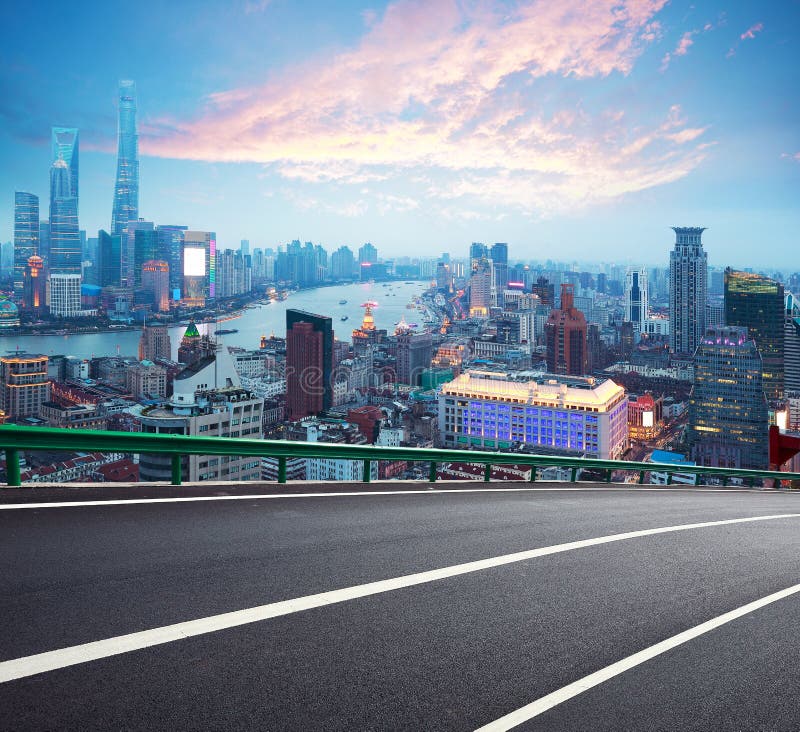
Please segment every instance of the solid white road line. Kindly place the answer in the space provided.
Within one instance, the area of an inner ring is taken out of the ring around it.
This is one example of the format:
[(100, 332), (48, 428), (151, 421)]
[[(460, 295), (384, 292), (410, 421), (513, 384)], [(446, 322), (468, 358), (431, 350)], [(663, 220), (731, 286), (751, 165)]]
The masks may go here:
[(671, 526), (634, 531), (565, 543), (499, 556), (287, 600), (170, 625), (10, 660), (0, 663), (0, 683), (149, 647), (325, 606), (392, 591), (549, 555), (625, 540), (680, 531), (778, 519), (800, 518), (800, 513), (768, 515)]
[(608, 492), (617, 491), (638, 493), (647, 492), (674, 494), (679, 492), (704, 493), (755, 493), (752, 489), (677, 488), (619, 487), (610, 486), (601, 488), (561, 487), (440, 489), (381, 491), (294, 493), (241, 495), (187, 496), (162, 498), (48, 502), (9, 504), (0, 504), (0, 510), (10, 510), (99, 506), (110, 506), (130, 504), (188, 503), (195, 502), (305, 498), (376, 496), (410, 495), (427, 494), (500, 493), (555, 492)]
[(741, 617), (756, 611), (770, 604), (800, 592), (800, 583), (737, 608), (671, 637), (584, 677), (568, 685), (479, 728), (476, 732), (504, 732), (536, 717), (556, 706), (637, 666), (672, 649)]

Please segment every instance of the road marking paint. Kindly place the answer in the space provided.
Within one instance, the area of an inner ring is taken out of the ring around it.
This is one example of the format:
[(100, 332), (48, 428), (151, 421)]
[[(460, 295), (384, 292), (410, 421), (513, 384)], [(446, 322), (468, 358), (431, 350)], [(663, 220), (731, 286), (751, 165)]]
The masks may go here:
[(68, 501), (29, 503), (0, 504), (0, 510), (9, 510), (78, 507), (171, 503), (302, 498), (377, 496), (412, 495), (479, 493), (584, 492), (627, 492), (634, 493), (651, 492), (667, 494), (684, 493), (760, 493), (754, 489), (702, 488), (648, 488), (602, 487), (598, 488), (566, 487), (541, 487), (539, 488), (497, 488), (441, 489), (380, 491), (289, 493), (269, 494), (206, 496), (189, 496), (157, 498)]
[(543, 547), (373, 582), (206, 617), (24, 657), (0, 662), (0, 683), (154, 646), (321, 607), (419, 585), (536, 558), (630, 539), (695, 529), (780, 519), (800, 518), (799, 513), (739, 518), (654, 528), (609, 535)]
[(771, 604), (800, 592), (800, 583), (747, 604), (693, 627), (586, 676), (504, 716), (480, 728), (475, 732), (504, 732), (532, 719), (574, 697), (666, 652), (690, 641), (719, 627)]

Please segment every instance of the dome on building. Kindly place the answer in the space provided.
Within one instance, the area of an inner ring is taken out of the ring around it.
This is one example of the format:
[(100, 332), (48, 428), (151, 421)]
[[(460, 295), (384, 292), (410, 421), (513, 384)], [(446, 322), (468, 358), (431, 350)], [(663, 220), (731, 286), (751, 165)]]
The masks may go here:
[(20, 320), (17, 306), (10, 300), (5, 299), (0, 301), (0, 328), (16, 327), (20, 325)]

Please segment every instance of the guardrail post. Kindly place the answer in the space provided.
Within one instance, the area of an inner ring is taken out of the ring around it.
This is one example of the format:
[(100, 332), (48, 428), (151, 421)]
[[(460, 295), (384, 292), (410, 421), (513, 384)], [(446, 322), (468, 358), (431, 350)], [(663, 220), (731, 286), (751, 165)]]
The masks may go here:
[(491, 478), (491, 464), (486, 464), (484, 468), (484, 479), (483, 477), (484, 482), (490, 482)]
[(437, 479), (437, 465), (436, 461), (431, 461), (429, 468), (429, 482), (434, 483)]
[(371, 460), (367, 459), (363, 459), (363, 470), (362, 481), (365, 483), (370, 483), (371, 479)]
[(577, 481), (577, 476), (578, 468), (574, 466), (571, 470), (570, 482), (574, 482), (573, 483)]
[(667, 477), (666, 485), (672, 485), (673, 478), (673, 474), (668, 472)]
[(179, 454), (173, 454), (171, 457), (171, 485), (176, 486), (180, 486), (182, 483), (182, 456)]
[(606, 483), (610, 483), (612, 479), (613, 472), (611, 469), (607, 469), (605, 473), (605, 481)]
[(722, 482), (723, 487), (727, 487), (729, 479), (729, 476), (725, 475)]
[(280, 484), (285, 484), (287, 481), (287, 459), (284, 455), (278, 458), (278, 465), (277, 482)]
[(19, 456), (18, 450), (9, 448), (5, 450), (6, 461), (7, 481), (7, 486), (17, 487), (21, 486), (21, 476)]
[(640, 484), (640, 485), (644, 483), (645, 473), (647, 471), (641, 470), (639, 471), (638, 484)]
[(537, 478), (537, 466), (531, 466), (530, 482), (532, 483), (536, 482)]
[(748, 484), (750, 488), (753, 488), (755, 484), (755, 478), (751, 476), (748, 480)]
[(700, 482), (700, 474), (696, 473), (694, 475), (694, 486), (698, 486)]

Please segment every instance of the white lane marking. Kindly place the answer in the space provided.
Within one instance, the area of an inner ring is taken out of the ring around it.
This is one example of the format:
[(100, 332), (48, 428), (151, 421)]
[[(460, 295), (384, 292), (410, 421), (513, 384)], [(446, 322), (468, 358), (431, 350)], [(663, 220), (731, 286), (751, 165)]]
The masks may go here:
[(799, 513), (748, 517), (646, 529), (569, 542), (465, 563), (282, 601), (165, 626), (6, 661), (0, 663), (0, 683), (128, 652), (316, 608), (401, 589), (549, 555), (630, 539), (687, 530), (779, 519), (800, 518)]
[(752, 489), (672, 488), (629, 488), (612, 486), (599, 488), (564, 487), (514, 488), (433, 489), (415, 490), (380, 491), (295, 493), (210, 496), (191, 496), (143, 499), (124, 499), (81, 501), (67, 501), (11, 504), (0, 504), (0, 510), (9, 510), (101, 506), (111, 506), (129, 504), (146, 504), (275, 499), (301, 498), (379, 496), (430, 494), (494, 493), (537, 492), (630, 492), (634, 493), (653, 492), (666, 494), (685, 493), (732, 493), (736, 492), (753, 493), (761, 493)]
[(476, 732), (506, 732), (572, 698), (672, 649), (711, 631), (721, 626), (773, 603), (800, 592), (800, 583), (754, 601), (693, 627), (584, 677), (568, 685), (479, 728)]

